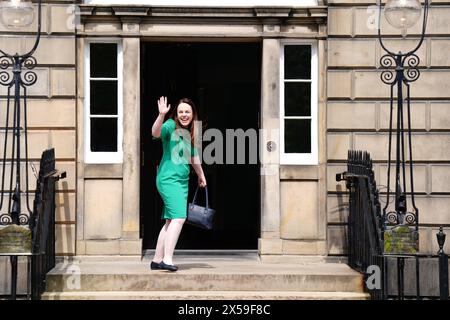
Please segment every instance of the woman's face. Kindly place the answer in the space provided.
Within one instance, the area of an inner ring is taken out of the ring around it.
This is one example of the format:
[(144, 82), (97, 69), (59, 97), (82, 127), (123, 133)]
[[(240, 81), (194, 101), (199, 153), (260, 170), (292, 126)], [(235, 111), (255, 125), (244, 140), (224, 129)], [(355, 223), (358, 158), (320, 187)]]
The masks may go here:
[(180, 123), (183, 127), (187, 127), (192, 121), (193, 117), (192, 107), (189, 104), (185, 103), (181, 103), (178, 105), (177, 112), (177, 117)]

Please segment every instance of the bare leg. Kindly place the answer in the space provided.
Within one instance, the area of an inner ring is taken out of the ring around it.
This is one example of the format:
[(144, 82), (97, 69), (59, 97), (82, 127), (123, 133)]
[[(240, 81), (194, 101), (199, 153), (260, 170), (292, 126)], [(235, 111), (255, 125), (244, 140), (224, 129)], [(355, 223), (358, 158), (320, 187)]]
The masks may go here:
[(172, 265), (174, 263), (172, 262), (174, 250), (180, 234), (181, 230), (186, 219), (172, 219), (167, 229), (165, 238), (164, 247), (164, 260), (163, 258), (164, 263)]
[(167, 233), (167, 229), (170, 223), (170, 219), (166, 219), (166, 222), (161, 229), (160, 233), (159, 234), (155, 251), (155, 254), (152, 261), (158, 263), (159, 263), (163, 260), (164, 254), (164, 246), (165, 238)]

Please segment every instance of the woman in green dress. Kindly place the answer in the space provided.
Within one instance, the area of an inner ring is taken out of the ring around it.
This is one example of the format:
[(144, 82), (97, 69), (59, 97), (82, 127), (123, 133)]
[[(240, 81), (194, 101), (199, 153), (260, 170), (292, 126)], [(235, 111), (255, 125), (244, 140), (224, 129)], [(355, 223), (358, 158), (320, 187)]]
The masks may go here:
[(206, 180), (199, 159), (195, 138), (197, 114), (194, 103), (190, 99), (184, 98), (180, 100), (167, 121), (163, 121), (170, 108), (165, 97), (161, 97), (158, 101), (159, 114), (152, 127), (152, 137), (162, 140), (163, 154), (157, 173), (156, 185), (164, 204), (161, 219), (167, 219), (159, 234), (155, 253), (150, 266), (152, 270), (161, 269), (177, 271), (178, 267), (172, 263), (173, 253), (180, 233), (187, 216), (187, 202), (190, 165), (191, 163), (198, 177), (198, 183), (200, 187), (206, 187)]

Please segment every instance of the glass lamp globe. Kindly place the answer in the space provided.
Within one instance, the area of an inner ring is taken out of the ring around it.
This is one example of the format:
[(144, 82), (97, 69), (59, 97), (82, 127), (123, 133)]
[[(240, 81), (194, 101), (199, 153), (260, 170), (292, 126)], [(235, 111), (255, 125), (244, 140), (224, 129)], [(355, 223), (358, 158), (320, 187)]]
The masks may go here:
[(16, 29), (25, 27), (29, 26), (33, 23), (35, 14), (31, 1), (11, 0), (7, 1), (3, 1), (0, 8), (0, 21), (6, 28), (11, 29)]
[(419, 20), (421, 13), (421, 4), (419, 0), (388, 0), (385, 6), (384, 10), (384, 14), (389, 24), (398, 29), (402, 29), (402, 35), (405, 36), (407, 28), (411, 27)]

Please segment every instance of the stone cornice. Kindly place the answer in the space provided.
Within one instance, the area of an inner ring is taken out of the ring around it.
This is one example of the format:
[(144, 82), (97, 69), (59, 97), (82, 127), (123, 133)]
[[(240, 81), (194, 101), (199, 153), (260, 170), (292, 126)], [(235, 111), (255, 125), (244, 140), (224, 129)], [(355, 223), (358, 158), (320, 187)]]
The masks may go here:
[(224, 8), (212, 7), (165, 7), (134, 5), (91, 5), (85, 4), (80, 6), (81, 15), (83, 19), (91, 21), (102, 20), (106, 18), (116, 18), (122, 19), (126, 17), (138, 18), (139, 22), (148, 19), (186, 19), (190, 20), (195, 19), (201, 20), (226, 19), (231, 19), (235, 21), (238, 19), (245, 19), (260, 20), (275, 19), (276, 21), (289, 19), (301, 23), (315, 23), (319, 24), (326, 23), (327, 13), (327, 6), (301, 7), (228, 7)]

